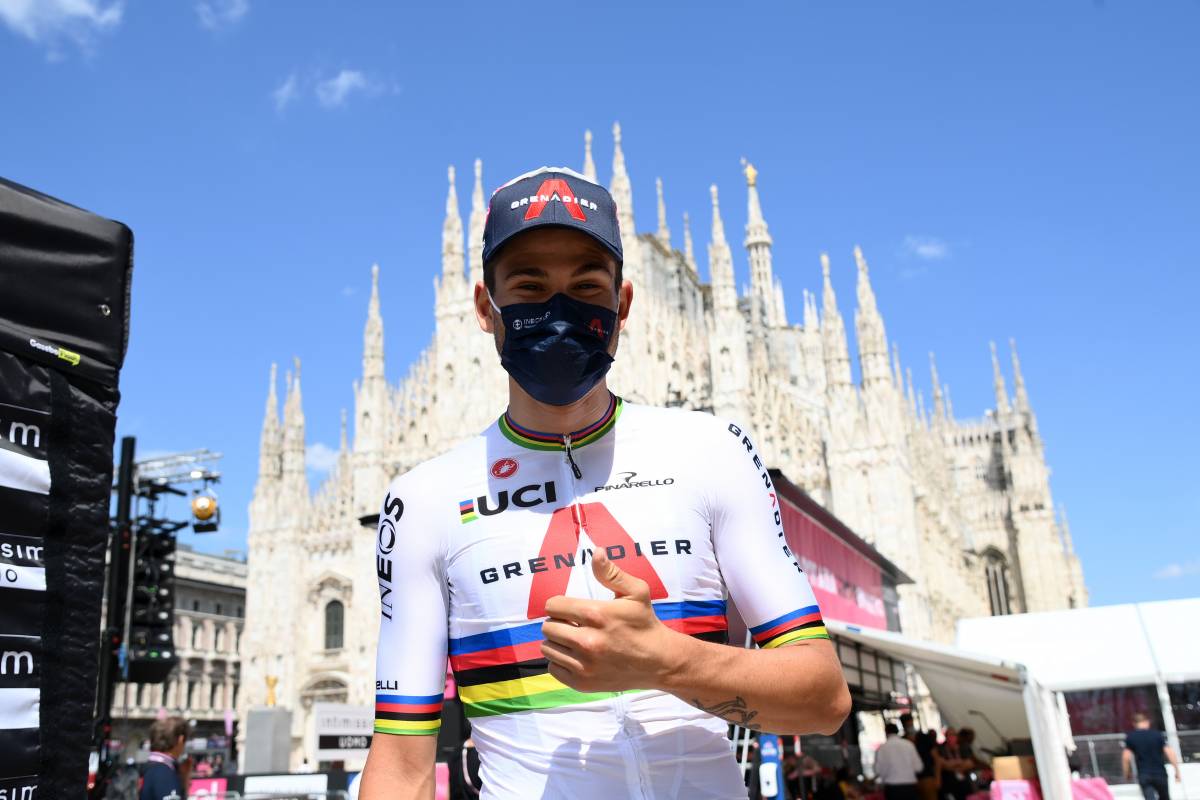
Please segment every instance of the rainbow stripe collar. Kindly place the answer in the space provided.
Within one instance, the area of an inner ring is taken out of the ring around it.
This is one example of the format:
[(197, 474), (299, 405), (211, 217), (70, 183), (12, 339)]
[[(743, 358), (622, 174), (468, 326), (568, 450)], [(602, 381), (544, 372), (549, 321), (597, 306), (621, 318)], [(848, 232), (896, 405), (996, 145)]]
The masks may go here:
[[(511, 419), (507, 411), (498, 419), (498, 425), (502, 434), (513, 443), (529, 449), (548, 451), (564, 450), (562, 435), (539, 432), (520, 426)], [(585, 446), (600, 439), (612, 429), (621, 414), (623, 403), (622, 398), (610, 393), (610, 402), (606, 411), (599, 420), (580, 430), (571, 433), (572, 445), (573, 449)]]

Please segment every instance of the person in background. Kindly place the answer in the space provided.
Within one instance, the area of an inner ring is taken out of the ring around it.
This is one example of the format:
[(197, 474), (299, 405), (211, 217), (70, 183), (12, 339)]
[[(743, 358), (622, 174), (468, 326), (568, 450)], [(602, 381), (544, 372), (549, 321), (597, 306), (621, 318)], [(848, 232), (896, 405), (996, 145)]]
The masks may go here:
[(917, 800), (917, 775), (923, 768), (923, 763), (913, 743), (899, 736), (899, 727), (890, 722), (885, 725), (886, 740), (876, 752), (875, 771), (879, 782), (883, 784), (885, 800)]
[(1169, 787), (1167, 778), (1166, 761), (1170, 762), (1174, 770), (1175, 782), (1183, 782), (1179, 762), (1174, 752), (1167, 744), (1165, 733), (1151, 728), (1150, 718), (1144, 712), (1136, 712), (1133, 716), (1135, 729), (1127, 733), (1122, 754), (1122, 769), (1126, 780), (1132, 780), (1131, 765), (1136, 761), (1138, 775), (1137, 779), (1145, 800), (1170, 800)]
[(479, 773), (480, 767), (480, 760), (473, 739), (468, 735), (456, 752), (449, 766), (449, 787), (451, 800), (473, 800), (480, 797), (482, 784)]
[(923, 764), (922, 770), (918, 774), (917, 789), (919, 800), (937, 800), (940, 783), (939, 775), (941, 768), (941, 757), (937, 745), (937, 734), (935, 730), (931, 730), (916, 733), (914, 743)]
[(190, 763), (184, 756), (188, 724), (182, 717), (168, 717), (152, 723), (150, 734), (150, 753), (141, 779), (138, 800), (181, 800), (187, 796), (186, 788), (190, 774)]
[(964, 800), (969, 793), (969, 782), (966, 774), (973, 765), (973, 761), (963, 758), (958, 733), (954, 728), (947, 728), (944, 735), (945, 740), (941, 748), (941, 766), (939, 774), (940, 786), (939, 790), (941, 798), (952, 798), (952, 800)]
[(901, 733), (901, 737), (915, 744), (916, 732), (913, 721), (913, 715), (906, 712), (900, 716)]

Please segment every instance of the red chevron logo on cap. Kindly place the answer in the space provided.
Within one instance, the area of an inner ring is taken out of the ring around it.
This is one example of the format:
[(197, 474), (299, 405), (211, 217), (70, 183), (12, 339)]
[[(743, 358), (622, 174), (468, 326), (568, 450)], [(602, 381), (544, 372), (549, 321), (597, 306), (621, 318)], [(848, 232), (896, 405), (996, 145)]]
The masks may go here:
[(576, 196), (564, 179), (560, 178), (544, 180), (536, 193), (536, 200), (529, 203), (527, 214), (523, 217), (526, 221), (538, 218), (548, 203), (555, 200), (563, 203), (572, 217), (580, 221), (586, 221), (587, 218)]

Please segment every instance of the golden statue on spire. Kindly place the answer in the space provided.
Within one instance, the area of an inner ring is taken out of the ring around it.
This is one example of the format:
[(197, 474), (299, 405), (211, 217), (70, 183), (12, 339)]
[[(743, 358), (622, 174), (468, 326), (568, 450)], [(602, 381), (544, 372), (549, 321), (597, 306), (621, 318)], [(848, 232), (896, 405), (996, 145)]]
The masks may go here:
[(744, 173), (749, 187), (752, 187), (756, 185), (757, 171), (754, 166), (743, 157), (741, 159), (741, 163), (744, 168)]

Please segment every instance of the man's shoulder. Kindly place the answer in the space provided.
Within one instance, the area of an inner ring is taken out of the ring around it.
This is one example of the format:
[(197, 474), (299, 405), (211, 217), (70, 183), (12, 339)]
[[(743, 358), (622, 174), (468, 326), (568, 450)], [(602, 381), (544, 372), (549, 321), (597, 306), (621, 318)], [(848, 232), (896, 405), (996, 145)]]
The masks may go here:
[(439, 497), (443, 493), (453, 494), (456, 483), (466, 477), (473, 465), (482, 464), (486, 456), (488, 430), (460, 442), (444, 452), (416, 464), (393, 479), (388, 490), (394, 493), (409, 492), (416, 488), (423, 497)]
[(688, 441), (711, 439), (723, 433), (727, 436), (732, 423), (705, 411), (693, 410), (674, 407), (663, 407), (633, 403), (623, 403), (622, 422), (626, 424), (628, 429), (636, 429), (639, 433), (644, 432), (655, 438), (684, 435)]

